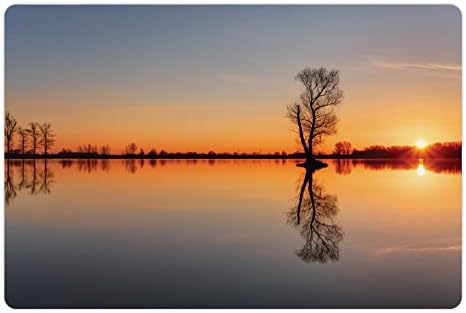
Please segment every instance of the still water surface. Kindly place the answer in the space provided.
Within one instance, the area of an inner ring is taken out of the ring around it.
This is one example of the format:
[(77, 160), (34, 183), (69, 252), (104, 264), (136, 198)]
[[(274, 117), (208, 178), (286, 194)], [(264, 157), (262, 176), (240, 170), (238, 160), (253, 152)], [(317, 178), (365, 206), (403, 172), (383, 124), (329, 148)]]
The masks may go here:
[(5, 175), (6, 300), (14, 307), (453, 307), (459, 302), (461, 291), (461, 170), (458, 162), (410, 163), (387, 161), (327, 161), (329, 167), (310, 174), (290, 160), (193, 160), (189, 161), (133, 160), (39, 160), (10, 162)]

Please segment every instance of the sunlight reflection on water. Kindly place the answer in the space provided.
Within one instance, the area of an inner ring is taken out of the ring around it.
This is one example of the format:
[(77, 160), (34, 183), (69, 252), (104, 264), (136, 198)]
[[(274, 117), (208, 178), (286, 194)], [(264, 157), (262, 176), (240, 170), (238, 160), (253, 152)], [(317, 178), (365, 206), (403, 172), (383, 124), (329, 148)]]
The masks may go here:
[(15, 306), (86, 307), (102, 306), (161, 307), (186, 306), (285, 307), (398, 307), (453, 306), (459, 298), (461, 265), (461, 163), (449, 161), (325, 160), (330, 166), (309, 175), (292, 160), (48, 160), (9, 161), (5, 174), (6, 220), (6, 297)]

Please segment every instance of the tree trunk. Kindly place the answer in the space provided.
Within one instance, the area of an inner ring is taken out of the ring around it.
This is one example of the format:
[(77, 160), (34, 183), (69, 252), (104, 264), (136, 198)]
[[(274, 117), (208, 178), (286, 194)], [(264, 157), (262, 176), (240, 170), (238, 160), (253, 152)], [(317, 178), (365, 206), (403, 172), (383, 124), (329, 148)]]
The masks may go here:
[(296, 217), (297, 223), (299, 226), (301, 219), (301, 214), (300, 216), (303, 197), (304, 193), (309, 180), (309, 176), (313, 174), (308, 170), (306, 170), (305, 178), (301, 187), (297, 209)]
[(311, 106), (312, 118), (312, 125), (310, 131), (308, 140), (309, 150), (309, 155), (307, 159), (310, 167), (314, 162), (313, 151), (313, 141), (315, 129), (316, 119), (316, 114), (314, 110)]
[(313, 156), (313, 151), (312, 140), (310, 140), (309, 147), (309, 155), (307, 159), (309, 163), (310, 166), (314, 161)]
[(299, 131), (300, 140), (304, 150), (304, 152), (306, 156), (306, 160), (308, 160), (309, 152), (309, 150), (306, 144), (303, 132), (300, 116), (300, 108), (298, 105), (296, 115)]

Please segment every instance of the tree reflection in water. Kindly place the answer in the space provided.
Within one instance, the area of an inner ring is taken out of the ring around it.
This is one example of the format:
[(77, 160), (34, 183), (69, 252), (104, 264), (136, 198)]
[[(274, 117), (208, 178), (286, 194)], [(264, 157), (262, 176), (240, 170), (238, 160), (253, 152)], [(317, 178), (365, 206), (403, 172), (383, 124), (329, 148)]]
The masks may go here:
[(40, 179), (40, 183), (39, 187), (38, 192), (48, 194), (52, 193), (51, 192), (51, 185), (55, 182), (54, 179), (54, 175), (52, 171), (48, 169), (47, 163), (47, 159), (44, 160), (44, 165), (43, 169), (40, 173), (39, 175)]
[[(44, 194), (50, 194), (52, 185), (55, 183), (54, 174), (49, 167), (47, 159), (38, 161), (34, 160), (7, 160), (5, 168), (6, 168), (5, 175), (5, 204), (7, 207), (19, 192), (26, 192), (31, 195)], [(16, 175), (19, 175), (19, 180), (16, 184), (16, 179)], [(19, 174), (17, 174), (16, 169), (18, 169)]]
[(77, 161), (78, 169), (80, 172), (84, 172), (91, 173), (97, 171), (98, 167), (99, 160), (95, 159), (78, 159)]
[(16, 197), (17, 193), (13, 179), (13, 173), (11, 167), (10, 160), (7, 160), (7, 165), (5, 169), (6, 171), (4, 175), (4, 183), (5, 201), (5, 205), (8, 206), (12, 200)]
[(305, 241), (304, 246), (295, 253), (304, 261), (308, 263), (314, 262), (325, 263), (329, 261), (339, 261), (339, 245), (343, 238), (343, 233), (342, 228), (334, 221), (338, 212), (337, 201), (337, 196), (326, 194), (324, 188), (316, 182), (311, 171), (307, 170), (302, 183), (299, 189), (299, 194), (297, 198), (297, 204), (288, 212), (287, 219), (289, 224), (297, 228)]
[(138, 167), (135, 159), (124, 159), (123, 161), (124, 167), (125, 165), (126, 170), (132, 174), (135, 174), (138, 169)]

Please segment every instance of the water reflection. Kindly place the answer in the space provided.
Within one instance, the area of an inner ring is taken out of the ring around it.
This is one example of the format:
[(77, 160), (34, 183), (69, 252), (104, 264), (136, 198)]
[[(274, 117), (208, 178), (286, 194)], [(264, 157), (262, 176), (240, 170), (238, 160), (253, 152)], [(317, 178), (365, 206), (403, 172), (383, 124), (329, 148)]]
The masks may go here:
[[(5, 202), (7, 206), (16, 196), (19, 191), (26, 191), (32, 195), (43, 193), (48, 194), (52, 192), (51, 186), (55, 183), (54, 175), (47, 163), (56, 161), (38, 160), (6, 160), (5, 165), (4, 185), (5, 195)], [(461, 160), (452, 159), (436, 160), (427, 159), (423, 160), (380, 160), (374, 159), (370, 160), (356, 159), (339, 159), (332, 160), (336, 173), (340, 175), (350, 175), (354, 167), (360, 167), (371, 170), (415, 170), (418, 176), (423, 176), (429, 171), (440, 173), (456, 174), (461, 172)], [(138, 159), (122, 159), (121, 161), (127, 172), (134, 174), (139, 170), (144, 168), (146, 165), (151, 168), (162, 167), (168, 164), (177, 164), (181, 163), (194, 166), (201, 164), (207, 164), (210, 166), (225, 164), (239, 164), (240, 160), (225, 160), (221, 159), (217, 160), (209, 159), (194, 160)], [(109, 172), (111, 169), (111, 160), (105, 159), (63, 159), (57, 161), (61, 166), (62, 169), (70, 169), (76, 167), (79, 172), (88, 173), (93, 173), (98, 171)], [(288, 162), (299, 162), (299, 160), (275, 160), (275, 163), (280, 163), (284, 165)], [(307, 184), (306, 178), (312, 182), (312, 173), (305, 176), (303, 184)], [(262, 160), (251, 160), (250, 163), (260, 165)]]
[(10, 201), (15, 198), (17, 194), (15, 184), (13, 180), (13, 175), (10, 164), (10, 161), (7, 162), (5, 177), (4, 181), (5, 203), (7, 205), (9, 205)]
[[(10, 304), (23, 307), (120, 307), (153, 307), (161, 305), (160, 298), (173, 306), (209, 306), (232, 304), (239, 306), (294, 307), (405, 307), (453, 306), (461, 295), (461, 175), (435, 174), (429, 160), (417, 161), (407, 171), (400, 165), (384, 164), (401, 170), (376, 171), (375, 161), (343, 160), (338, 168), (332, 160), (326, 160), (330, 167), (311, 173), (295, 167), (295, 160), (215, 160), (213, 167), (208, 160), (143, 160), (84, 160), (11, 160), (5, 163), (5, 199), (11, 202), (5, 211), (5, 293)], [(401, 280), (406, 288), (398, 288)], [(423, 171), (425, 176), (415, 176)]]
[(416, 171), (418, 176), (423, 176), (425, 175), (425, 171), (426, 171), (423, 163), (421, 159), (419, 163)]
[(461, 159), (425, 159), (427, 160), (419, 159), (388, 160), (380, 159), (335, 159), (333, 161), (336, 173), (342, 175), (349, 175), (354, 167), (363, 167), (364, 169), (375, 170), (417, 170), (418, 175), (420, 176), (424, 175), (426, 171), (431, 171), (437, 173), (457, 174), (461, 172)]
[(138, 169), (135, 159), (126, 159), (122, 161), (125, 166), (126, 170), (132, 174), (136, 173), (136, 172)]
[(295, 253), (304, 261), (308, 263), (313, 262), (325, 263), (329, 261), (339, 261), (339, 245), (343, 238), (343, 232), (341, 227), (335, 222), (335, 218), (338, 212), (337, 201), (337, 197), (326, 193), (323, 187), (316, 182), (312, 171), (307, 170), (300, 188), (296, 206), (289, 211), (287, 217), (288, 223), (292, 225), (298, 229), (305, 242), (304, 246)]
[(99, 160), (95, 159), (80, 159), (78, 160), (77, 161), (77, 167), (80, 172), (85, 172), (89, 173), (97, 171), (98, 167), (98, 164)]
[[(39, 185), (38, 192), (41, 193), (50, 194), (51, 192), (51, 185), (55, 183), (54, 176), (53, 172), (48, 168), (47, 164), (48, 160), (44, 160), (43, 164), (44, 164), (43, 170), (39, 173)], [(33, 163), (33, 167), (35, 165), (34, 161)]]
[(48, 160), (7, 160), (5, 168), (5, 176), (4, 180), (5, 192), (5, 205), (9, 205), (16, 197), (18, 193), (25, 192), (31, 195), (44, 194), (50, 194), (52, 190), (52, 186), (55, 182), (55, 175), (48, 165)]
[(342, 175), (347, 175), (351, 174), (352, 168), (353, 167), (352, 160), (346, 159), (337, 159), (339, 160), (334, 160), (335, 168), (336, 173)]

